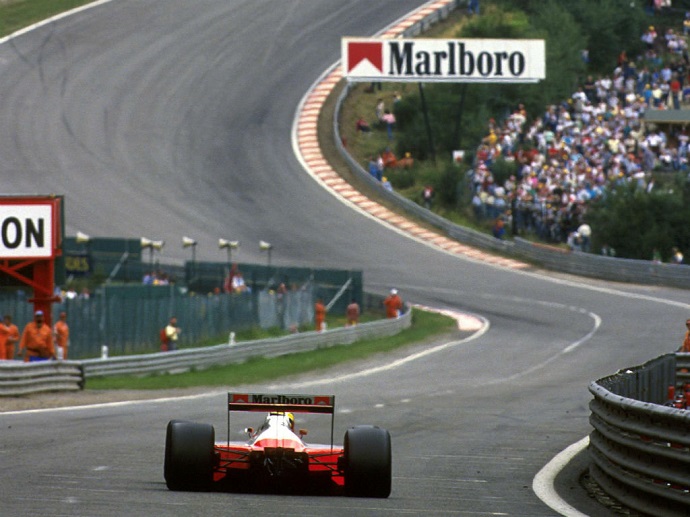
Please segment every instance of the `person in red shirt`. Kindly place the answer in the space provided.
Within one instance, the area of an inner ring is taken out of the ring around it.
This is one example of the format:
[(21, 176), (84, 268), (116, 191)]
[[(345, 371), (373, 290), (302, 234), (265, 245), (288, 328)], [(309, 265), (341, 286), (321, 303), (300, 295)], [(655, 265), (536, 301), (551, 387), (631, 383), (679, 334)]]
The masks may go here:
[(356, 123), (356, 130), (359, 134), (359, 132), (365, 133), (369, 133), (371, 132), (371, 128), (368, 122), (361, 116), (360, 115)]
[(314, 307), (315, 319), (315, 329), (318, 333), (322, 331), (324, 326), (326, 313), (326, 308), (321, 298), (318, 298), (316, 302)]
[(225, 293), (233, 293), (233, 281), (238, 272), (238, 268), (237, 264), (232, 264), (231, 268), (226, 277), (224, 283), (223, 289)]
[(347, 326), (354, 326), (358, 324), (360, 313), (360, 308), (355, 299), (352, 299), (350, 304), (347, 306), (346, 310)]
[(53, 334), (50, 326), (45, 323), (43, 311), (39, 310), (35, 312), (34, 321), (29, 322), (25, 327), (22, 334), (19, 350), (23, 355), (25, 362), (37, 361), (55, 358), (55, 353), (53, 341)]
[(685, 334), (684, 340), (680, 349), (680, 352), (686, 353), (690, 353), (690, 320), (689, 318), (686, 322), (686, 326), (687, 330)]
[(391, 289), (389, 296), (383, 301), (386, 311), (386, 318), (396, 318), (400, 316), (403, 306), (402, 300), (398, 294), (397, 289)]
[(19, 339), (19, 331), (16, 325), (12, 324), (12, 317), (9, 315), (4, 315), (4, 321), (0, 325), (0, 360), (7, 359), (5, 360), (10, 360), (14, 359), (15, 353), (15, 346)]
[(680, 109), (681, 88), (681, 84), (676, 73), (672, 79), (669, 84), (671, 97), (672, 101), (673, 109), (677, 110)]
[(69, 337), (69, 327), (67, 323), (67, 317), (66, 312), (60, 312), (59, 319), (54, 326), (54, 336), (55, 342), (62, 352), (61, 357), (63, 359), (67, 359), (68, 355)]

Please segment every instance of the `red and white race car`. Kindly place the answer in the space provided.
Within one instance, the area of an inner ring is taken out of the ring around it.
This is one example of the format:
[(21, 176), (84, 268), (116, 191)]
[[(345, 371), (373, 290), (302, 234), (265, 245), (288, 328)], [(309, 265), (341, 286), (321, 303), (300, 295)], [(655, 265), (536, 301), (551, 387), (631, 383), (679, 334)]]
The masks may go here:
[[(343, 446), (333, 445), (334, 412), (335, 396), (327, 396), (248, 393), (228, 393), (228, 440), (216, 443), (214, 426), (178, 420), (168, 422), (165, 449), (164, 474), (167, 486), (171, 490), (198, 491), (227, 489), (243, 491), (263, 490), (318, 491), (325, 490), (352, 496), (385, 498), (391, 494), (391, 439), (387, 430), (374, 426), (354, 426), (345, 432)], [(331, 415), (331, 445), (306, 444), (303, 438), (308, 433), (304, 430), (294, 431), (294, 413), (319, 413)], [(230, 442), (230, 416), (233, 411), (265, 412), (267, 416), (259, 429), (247, 428), (248, 440), (244, 442)]]

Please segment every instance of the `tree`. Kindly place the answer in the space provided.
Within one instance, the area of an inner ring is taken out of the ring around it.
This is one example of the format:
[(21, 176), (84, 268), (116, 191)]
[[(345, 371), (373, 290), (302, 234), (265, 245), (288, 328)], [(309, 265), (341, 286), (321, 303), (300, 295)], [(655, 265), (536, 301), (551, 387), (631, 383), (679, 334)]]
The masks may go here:
[(608, 191), (604, 199), (590, 205), (587, 214), (587, 219), (593, 230), (593, 244), (596, 249), (605, 243), (613, 247), (619, 257), (647, 260), (651, 259), (654, 248), (658, 249), (665, 260), (669, 258), (671, 247), (676, 246), (685, 251), (690, 250), (690, 231), (686, 222), (690, 216), (690, 207), (684, 199), (688, 195), (683, 188), (666, 191), (653, 191), (649, 193), (633, 184), (628, 184)]

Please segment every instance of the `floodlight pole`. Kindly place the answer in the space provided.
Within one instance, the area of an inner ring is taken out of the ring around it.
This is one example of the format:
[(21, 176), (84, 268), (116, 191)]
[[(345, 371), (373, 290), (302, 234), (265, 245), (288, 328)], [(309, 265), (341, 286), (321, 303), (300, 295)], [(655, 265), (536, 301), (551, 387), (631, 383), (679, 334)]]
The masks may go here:
[(430, 124), (429, 120), (428, 109), (425, 98), (424, 91), (424, 87), (422, 82), (419, 82), (418, 84), (424, 119), (426, 128), (429, 147), (431, 157), (434, 163), (436, 163), (436, 156), (433, 138)]

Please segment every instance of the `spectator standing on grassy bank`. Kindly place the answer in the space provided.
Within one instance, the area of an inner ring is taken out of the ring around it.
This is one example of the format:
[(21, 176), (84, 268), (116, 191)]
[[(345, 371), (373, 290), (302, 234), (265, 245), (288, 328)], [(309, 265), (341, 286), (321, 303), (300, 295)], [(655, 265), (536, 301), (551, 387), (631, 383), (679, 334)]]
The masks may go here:
[(469, 0), (468, 3), (468, 14), (470, 15), (475, 14), (479, 14), (479, 0)]
[(434, 196), (434, 188), (430, 185), (426, 185), (423, 190), (422, 194), (424, 206), (426, 209), (431, 210), (431, 208)]
[(232, 264), (230, 269), (224, 280), (223, 287), (224, 293), (233, 293), (233, 281), (235, 276), (238, 272), (238, 264)]
[(385, 124), (387, 132), (387, 136), (389, 140), (393, 140), (393, 128), (396, 122), (395, 116), (390, 110), (386, 109), (383, 115), (381, 121)]
[(403, 304), (402, 300), (399, 295), (397, 289), (391, 289), (389, 296), (385, 298), (383, 303), (385, 307), (386, 311), (386, 318), (395, 318), (400, 317), (403, 308)]
[(44, 318), (44, 314), (42, 310), (36, 310), (34, 317), (34, 321), (29, 322), (25, 327), (22, 334), (19, 350), (23, 355), (25, 362), (41, 361), (55, 358), (55, 353), (53, 339), (53, 334), (50, 326), (45, 323)]
[(684, 257), (682, 252), (677, 247), (673, 247), (672, 250), (671, 263), (674, 264), (683, 264)]
[(377, 125), (382, 126), (383, 124), (383, 117), (385, 110), (385, 104), (383, 98), (379, 98), (377, 101), (375, 108), (375, 114), (377, 122)]
[(167, 350), (172, 351), (177, 350), (177, 344), (181, 330), (177, 325), (177, 320), (175, 317), (171, 317), (168, 324), (165, 328), (165, 335), (167, 339)]
[(327, 310), (321, 298), (317, 298), (316, 302), (314, 306), (315, 330), (318, 332), (325, 330), (325, 318)]
[(680, 353), (681, 352), (687, 353), (690, 352), (690, 319), (686, 320), (686, 331), (684, 339), (680, 349)]
[(11, 315), (5, 315), (2, 323), (0, 323), (0, 360), (6, 359), (7, 360), (12, 360), (15, 356), (15, 346), (19, 339), (19, 332), (17, 326), (13, 324)]
[(58, 321), (54, 324), (54, 335), (55, 343), (58, 347), (58, 359), (68, 359), (69, 334), (70, 330), (68, 325), (66, 312), (64, 311), (60, 313)]
[(359, 320), (360, 312), (360, 308), (355, 299), (352, 299), (350, 303), (347, 307), (346, 310), (347, 326), (354, 326), (358, 324)]

